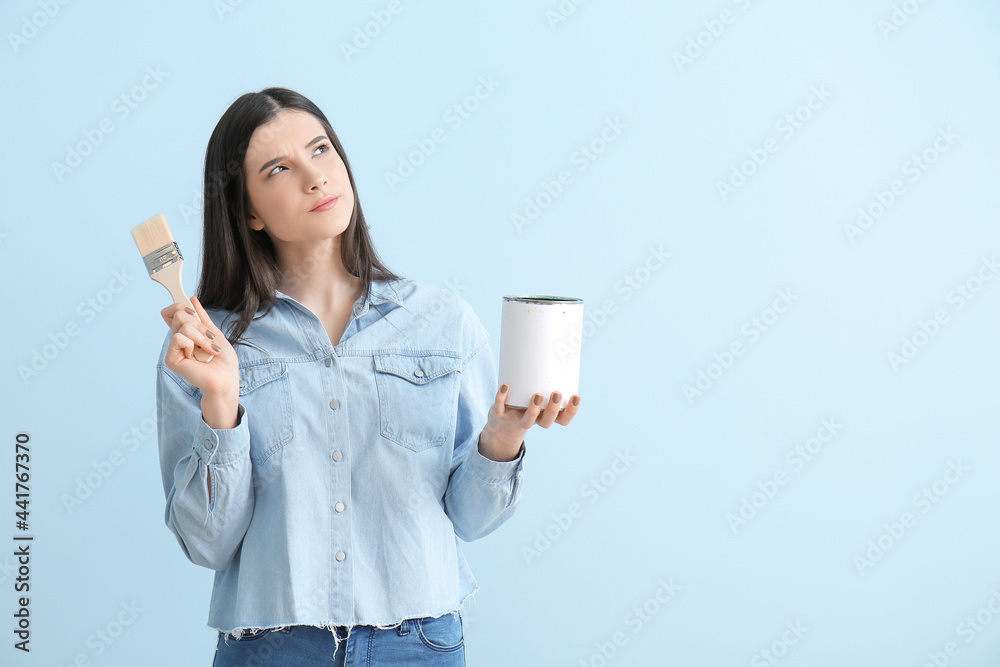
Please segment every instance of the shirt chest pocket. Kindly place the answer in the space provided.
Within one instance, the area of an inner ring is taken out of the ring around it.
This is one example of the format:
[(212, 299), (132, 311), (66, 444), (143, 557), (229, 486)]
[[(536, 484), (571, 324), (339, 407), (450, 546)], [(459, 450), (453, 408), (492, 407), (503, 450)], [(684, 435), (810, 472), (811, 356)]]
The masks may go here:
[(406, 448), (417, 451), (440, 446), (452, 440), (457, 416), (457, 401), (460, 378), (460, 358), (446, 355), (417, 353), (412, 355), (396, 354), (374, 355), (375, 377), (379, 400), (380, 431), (382, 436)]
[(250, 437), (250, 456), (253, 463), (262, 464), (275, 453), (291, 441), (293, 437), (291, 395), (286, 364), (281, 361), (269, 361), (250, 364), (239, 368), (240, 379), (239, 400), (245, 407)]

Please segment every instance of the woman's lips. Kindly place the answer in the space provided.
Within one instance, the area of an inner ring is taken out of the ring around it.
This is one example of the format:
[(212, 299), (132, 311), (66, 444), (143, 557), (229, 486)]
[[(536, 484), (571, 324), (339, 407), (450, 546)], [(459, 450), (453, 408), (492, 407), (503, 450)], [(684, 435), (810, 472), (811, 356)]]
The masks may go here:
[(336, 205), (339, 200), (339, 196), (328, 200), (326, 202), (319, 205), (311, 210), (311, 212), (320, 212), (328, 210)]

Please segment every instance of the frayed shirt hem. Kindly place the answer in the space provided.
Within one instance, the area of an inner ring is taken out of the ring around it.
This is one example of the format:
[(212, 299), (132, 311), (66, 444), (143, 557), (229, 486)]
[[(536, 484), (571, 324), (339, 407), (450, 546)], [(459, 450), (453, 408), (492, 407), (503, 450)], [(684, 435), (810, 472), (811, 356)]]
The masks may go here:
[[(435, 615), (420, 614), (406, 617), (397, 621), (386, 623), (356, 623), (349, 625), (338, 625), (334, 623), (311, 623), (307, 622), (272, 626), (253, 626), (239, 627), (228, 630), (216, 627), (212, 628), (221, 634), (227, 645), (230, 638), (240, 640), (244, 634), (265, 631), (288, 631), (296, 625), (304, 625), (329, 630), (333, 636), (335, 643), (335, 652), (339, 649), (340, 643), (349, 639), (353, 627), (360, 625), (366, 625), (381, 629), (391, 629), (399, 627), (403, 622), (420, 618), (439, 618), (449, 613), (458, 618), (460, 611), (464, 609), (466, 603), (481, 589), (477, 586), (464, 597), (458, 606)], [(339, 634), (338, 629), (346, 630), (347, 634), (343, 637)]]

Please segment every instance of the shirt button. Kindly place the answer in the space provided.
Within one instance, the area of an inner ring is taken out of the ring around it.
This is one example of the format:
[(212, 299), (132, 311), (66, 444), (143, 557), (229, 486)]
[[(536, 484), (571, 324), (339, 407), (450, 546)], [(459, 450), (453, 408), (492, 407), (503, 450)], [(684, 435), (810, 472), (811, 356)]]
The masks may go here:
[(336, 502), (335, 508), (337, 512), (343, 512), (345, 508), (345, 506), (342, 502), (338, 502), (337, 504)]
[(332, 364), (333, 363), (331, 358), (327, 357), (325, 360), (325, 365), (329, 368)]
[(346, 553), (342, 551), (338, 551), (335, 555), (336, 560), (338, 561), (342, 561), (346, 559)]
[(246, 386), (246, 382), (244, 379), (240, 379), (239, 384), (240, 387), (242, 388)]
[(213, 444), (211, 440), (206, 438), (205, 443), (205, 447), (210, 450), (213, 448)]
[(423, 377), (424, 374), (422, 370), (420, 369), (418, 369), (414, 371), (414, 375), (417, 377)]
[(339, 406), (339, 401), (336, 399), (334, 399), (330, 401), (330, 408), (336, 410)]
[(334, 452), (333, 451), (332, 457), (334, 461), (338, 461), (342, 459), (342, 453), (338, 450)]

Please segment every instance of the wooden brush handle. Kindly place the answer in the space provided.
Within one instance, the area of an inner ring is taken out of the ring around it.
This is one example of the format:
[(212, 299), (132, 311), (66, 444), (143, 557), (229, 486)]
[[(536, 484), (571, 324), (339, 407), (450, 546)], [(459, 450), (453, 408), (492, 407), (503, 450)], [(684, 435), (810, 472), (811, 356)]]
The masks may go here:
[[(201, 322), (200, 318), (183, 289), (181, 279), (182, 260), (178, 260), (154, 273), (150, 278), (166, 287), (175, 303), (184, 303), (196, 313), (196, 318)], [(207, 363), (211, 362), (214, 356), (196, 345), (193, 356), (199, 361)]]

